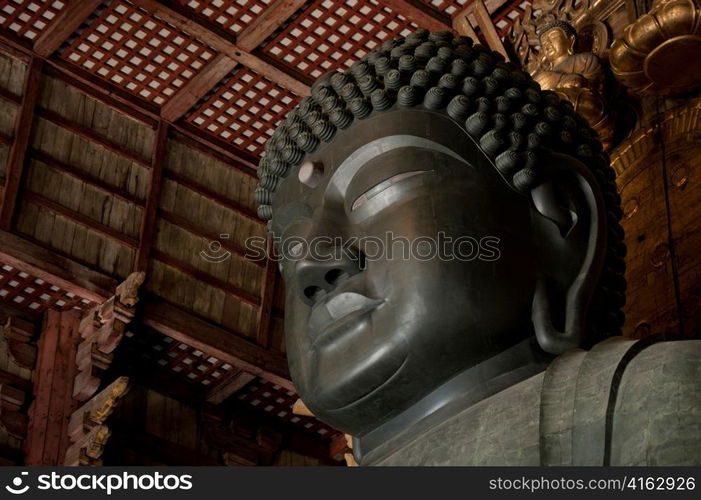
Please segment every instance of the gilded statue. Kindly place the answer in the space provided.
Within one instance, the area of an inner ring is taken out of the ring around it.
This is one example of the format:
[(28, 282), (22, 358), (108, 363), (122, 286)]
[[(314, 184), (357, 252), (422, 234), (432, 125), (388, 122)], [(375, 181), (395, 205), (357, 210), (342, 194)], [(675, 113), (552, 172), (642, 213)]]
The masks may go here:
[[(347, 70), (324, 75), (268, 139), (258, 170), (260, 183), (255, 192), (259, 216), (266, 220), (282, 259), (279, 266), (286, 285), (285, 330), (290, 373), (302, 400), (315, 416), (352, 437), (354, 459), (361, 465), (701, 465), (701, 341), (632, 340), (620, 337), (625, 299), (625, 249), (620, 221), (622, 213), (613, 171), (596, 135), (561, 92), (544, 91), (527, 73), (471, 39), (422, 30), (386, 43)], [(552, 67), (541, 76), (560, 89), (578, 89), (573, 83), (595, 78), (596, 61), (588, 56), (571, 59), (572, 34), (562, 27), (546, 30)]]
[(613, 132), (613, 124), (606, 108), (604, 93), (605, 73), (600, 58), (592, 52), (576, 53), (577, 33), (571, 24), (561, 20), (555, 20), (543, 26), (537, 31), (542, 55), (538, 69), (533, 73), (533, 77), (543, 89), (552, 90), (572, 104), (577, 112), (584, 117), (598, 134), (605, 149), (610, 148)]

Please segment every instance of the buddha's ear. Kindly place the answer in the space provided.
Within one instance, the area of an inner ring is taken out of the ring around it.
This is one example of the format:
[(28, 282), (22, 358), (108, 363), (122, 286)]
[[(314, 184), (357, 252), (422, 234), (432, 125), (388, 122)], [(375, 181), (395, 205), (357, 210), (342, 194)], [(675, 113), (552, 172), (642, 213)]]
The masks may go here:
[(588, 308), (602, 269), (606, 246), (606, 219), (601, 190), (595, 178), (585, 165), (572, 157), (552, 153), (545, 168), (549, 180), (530, 191), (534, 209), (534, 234), (540, 257), (539, 273), (532, 305), (532, 320), (538, 342), (545, 351), (554, 354), (559, 354), (571, 348), (580, 346), (584, 341)]
[(568, 53), (571, 55), (575, 53), (577, 38), (576, 40), (576, 36), (569, 36), (568, 38), (569, 42), (568, 47)]

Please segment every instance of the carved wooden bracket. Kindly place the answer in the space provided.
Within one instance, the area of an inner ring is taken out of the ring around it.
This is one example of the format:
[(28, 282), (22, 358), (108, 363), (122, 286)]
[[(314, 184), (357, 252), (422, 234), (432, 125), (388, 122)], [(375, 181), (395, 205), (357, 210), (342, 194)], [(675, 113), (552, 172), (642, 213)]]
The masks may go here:
[(9, 434), (18, 439), (24, 439), (26, 436), (28, 421), (27, 415), (19, 412), (24, 404), (27, 396), (24, 390), (5, 383), (0, 383), (0, 423)]
[(9, 353), (12, 359), (17, 365), (31, 370), (35, 366), (37, 354), (37, 347), (31, 341), (34, 336), (35, 330), (35, 325), (31, 322), (21, 318), (9, 316), (3, 330), (7, 344)]
[(68, 434), (71, 444), (66, 451), (65, 460), (65, 465), (79, 465), (83, 466), (102, 465), (101, 457), (102, 453), (111, 433), (106, 421), (129, 389), (129, 377), (120, 377), (72, 414), (68, 426)]
[(112, 361), (114, 349), (118, 346), (123, 337), (127, 324), (133, 319), (135, 307), (138, 301), (138, 292), (140, 285), (144, 282), (145, 276), (144, 272), (133, 273), (121, 284), (117, 287), (116, 295), (90, 311), (80, 324), (79, 330), (83, 340), (78, 347), (76, 358), (78, 373), (75, 378), (73, 397), (80, 401), (86, 401), (93, 395), (100, 385), (102, 375)]

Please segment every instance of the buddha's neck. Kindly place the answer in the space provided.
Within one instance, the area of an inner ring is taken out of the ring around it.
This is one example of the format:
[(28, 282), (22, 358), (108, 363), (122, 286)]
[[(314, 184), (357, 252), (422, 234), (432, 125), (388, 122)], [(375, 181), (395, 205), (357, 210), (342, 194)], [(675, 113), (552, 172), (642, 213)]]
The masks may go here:
[(487, 360), (458, 374), (437, 388), (406, 410), (361, 437), (355, 437), (353, 441), (354, 456), (362, 464), (376, 462), (407, 443), (434, 426), (449, 419), (461, 411), (490, 396), (545, 370), (553, 357), (544, 353), (537, 344), (535, 338), (531, 337)]

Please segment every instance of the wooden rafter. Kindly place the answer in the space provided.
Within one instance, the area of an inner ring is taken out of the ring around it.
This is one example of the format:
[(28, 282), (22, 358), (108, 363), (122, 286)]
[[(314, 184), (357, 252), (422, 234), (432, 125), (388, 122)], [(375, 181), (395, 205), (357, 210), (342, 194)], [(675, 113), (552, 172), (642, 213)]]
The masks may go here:
[(144, 201), (140, 199), (123, 189), (108, 183), (103, 180), (84, 171), (58, 160), (43, 152), (35, 149), (29, 149), (28, 153), (31, 158), (95, 188), (104, 193), (126, 202), (140, 207), (144, 207)]
[[(222, 239), (219, 234), (210, 233), (197, 225), (189, 221), (185, 218), (174, 213), (162, 210), (159, 210), (159, 217), (163, 220), (192, 234), (208, 241), (218, 241), (223, 249), (228, 251), (237, 256), (243, 258), (247, 255), (246, 250), (234, 242), (227, 239)], [(262, 262), (257, 260), (245, 260), (259, 267), (263, 267), (266, 265)]]
[(254, 211), (242, 204), (201, 185), (173, 171), (166, 171), (166, 177), (174, 181), (180, 185), (216, 203), (221, 206), (230, 210), (242, 216), (259, 225), (264, 225), (264, 223), (257, 215)]
[(491, 49), (503, 55), (509, 61), (509, 55), (495, 27), (485, 4), (482, 0), (475, 0), (473, 4), (473, 13), (477, 21), (477, 23), (488, 44)]
[(47, 282), (53, 283), (66, 291), (98, 303), (102, 302), (113, 295), (117, 281), (72, 260), (61, 256), (55, 252), (33, 243), (24, 238), (0, 230), (0, 258), (4, 263), (28, 273)]
[[(174, 122), (181, 117), (202, 98), (219, 82), (236, 67), (237, 62), (224, 53), (220, 53), (215, 59), (183, 86), (181, 90), (164, 104), (161, 110), (161, 117), (170, 122)], [(237, 37), (236, 44), (241, 50), (250, 52), (263, 42), (275, 29), (306, 3), (306, 0), (278, 0), (269, 6), (250, 24)]]
[(70, 0), (55, 20), (42, 33), (35, 41), (34, 46), (34, 50), (38, 55), (46, 57), (50, 55), (57, 50), (68, 37), (77, 30), (80, 26), (99, 6), (103, 0)]
[(161, 189), (163, 182), (163, 173), (166, 154), (169, 125), (161, 120), (154, 136), (154, 141), (152, 149), (151, 171), (146, 194), (145, 207), (142, 213), (139, 242), (137, 250), (135, 254), (133, 268), (135, 272), (148, 270), (148, 262), (156, 227), (156, 220), (160, 198)]
[(210, 274), (197, 268), (190, 264), (182, 261), (160, 250), (152, 250), (152, 257), (156, 260), (166, 265), (207, 285), (217, 289), (253, 307), (259, 307), (261, 302), (260, 298), (249, 293), (235, 286), (228, 282), (216, 278)]
[(239, 46), (216, 32), (212, 27), (197, 19), (193, 19), (184, 14), (155, 0), (133, 0), (134, 4), (178, 28), (192, 35), (236, 61), (246, 66), (261, 75), (301, 96), (309, 95), (310, 90), (309, 86), (269, 63)]
[[(452, 21), (454, 29), (461, 35), (472, 37), (477, 42), (479, 41), (475, 35), (474, 26), (478, 26), (478, 21), (475, 15), (476, 2), (473, 0), (460, 11), (454, 15)], [(490, 15), (493, 14), (509, 3), (509, 0), (486, 0), (482, 2), (487, 11)]]
[(420, 2), (413, 2), (409, 0), (380, 0), (380, 3), (386, 6), (422, 27), (432, 31), (452, 31), (453, 29), (450, 18)]
[(228, 379), (220, 383), (215, 387), (209, 390), (206, 395), (206, 401), (213, 404), (219, 404), (240, 390), (253, 380), (255, 376), (243, 371), (232, 371)]
[(76, 223), (109, 239), (130, 248), (137, 249), (139, 245), (138, 240), (132, 237), (126, 235), (115, 229), (89, 217), (81, 213), (75, 211), (61, 204), (38, 193), (26, 190), (23, 194), (23, 200), (45, 208), (64, 218)]
[(22, 98), (17, 114), (14, 130), (14, 139), (6, 165), (6, 178), (2, 201), (0, 208), (0, 229), (9, 230), (12, 224), (16, 204), (24, 170), (26, 152), (31, 136), (36, 104), (40, 94), (42, 69), (43, 61), (37, 58), (32, 58), (25, 79)]
[(151, 164), (149, 160), (126, 148), (122, 145), (96, 132), (92, 128), (74, 122), (53, 111), (39, 107), (36, 111), (36, 115), (51, 122), (60, 127), (91, 142), (98, 144), (107, 150), (132, 162), (146, 168), (150, 168)]
[(276, 0), (271, 4), (251, 23), (237, 36), (237, 45), (242, 49), (249, 52), (253, 50), (257, 47), (281, 25), (299, 9), (306, 4), (306, 0)]
[(190, 108), (194, 106), (219, 82), (234, 69), (237, 63), (226, 55), (222, 54), (218, 54), (203, 70), (198, 73), (191, 79), (170, 99), (165, 103), (161, 109), (161, 115), (165, 121), (175, 122), (187, 112)]
[(249, 373), (266, 379), (291, 390), (295, 390), (289, 379), (289, 375), (285, 354), (267, 350), (253, 343), (236, 336), (225, 330), (169, 304), (154, 299), (144, 301), (142, 323), (170, 337), (225, 361)]

